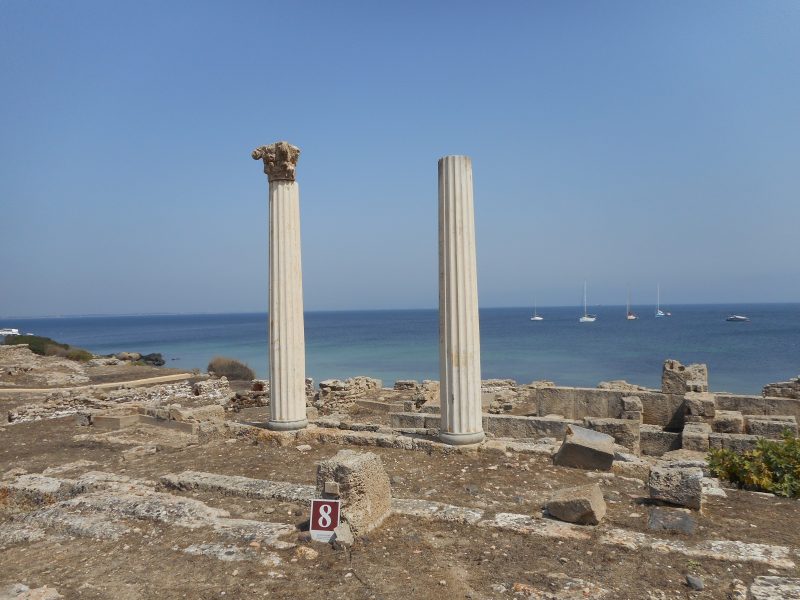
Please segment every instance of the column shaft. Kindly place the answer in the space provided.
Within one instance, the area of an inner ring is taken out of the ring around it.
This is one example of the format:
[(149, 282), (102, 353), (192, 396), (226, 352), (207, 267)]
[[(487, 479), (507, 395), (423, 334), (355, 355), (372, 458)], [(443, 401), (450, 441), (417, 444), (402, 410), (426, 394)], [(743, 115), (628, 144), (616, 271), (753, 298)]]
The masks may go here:
[(477, 277), (473, 202), (473, 184), (471, 160), (465, 156), (447, 156), (439, 160), (439, 250), (440, 370), (441, 440), (450, 444), (468, 444), (481, 442), (484, 437), (482, 425), (479, 322), (478, 314)]
[(307, 425), (305, 389), (305, 354), (300, 235), (299, 190), (296, 181), (274, 180), (269, 183), (270, 224), (269, 229), (269, 351), (270, 373), (270, 420), (267, 427), (276, 430), (287, 430), (303, 428)]

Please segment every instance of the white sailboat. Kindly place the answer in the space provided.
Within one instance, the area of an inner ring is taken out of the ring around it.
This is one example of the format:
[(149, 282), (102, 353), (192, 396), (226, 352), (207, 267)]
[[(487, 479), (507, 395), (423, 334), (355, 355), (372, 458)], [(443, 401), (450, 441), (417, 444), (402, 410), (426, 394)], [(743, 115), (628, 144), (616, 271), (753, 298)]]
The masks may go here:
[(542, 321), (543, 317), (537, 314), (536, 300), (534, 297), (534, 314), (530, 318), (531, 321)]
[(626, 319), (629, 320), (637, 320), (639, 317), (631, 310), (630, 299), (630, 288), (628, 288), (627, 306), (626, 313)]
[(585, 280), (584, 285), (584, 315), (578, 319), (580, 323), (592, 322), (595, 322), (597, 318), (596, 315), (592, 315), (588, 314), (587, 309), (587, 284)]
[(657, 305), (655, 315), (655, 317), (660, 317), (671, 316), (671, 313), (660, 310), (660, 284), (657, 284)]

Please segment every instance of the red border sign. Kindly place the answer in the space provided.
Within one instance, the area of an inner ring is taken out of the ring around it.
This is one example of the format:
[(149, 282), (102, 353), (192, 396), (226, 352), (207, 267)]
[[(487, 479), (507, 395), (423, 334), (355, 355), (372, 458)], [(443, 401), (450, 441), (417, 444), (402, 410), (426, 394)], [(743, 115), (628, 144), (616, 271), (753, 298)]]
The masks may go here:
[(312, 539), (317, 541), (328, 542), (333, 538), (333, 530), (339, 525), (340, 519), (340, 507), (341, 503), (339, 500), (317, 499), (313, 499), (311, 503), (311, 516), (309, 529)]

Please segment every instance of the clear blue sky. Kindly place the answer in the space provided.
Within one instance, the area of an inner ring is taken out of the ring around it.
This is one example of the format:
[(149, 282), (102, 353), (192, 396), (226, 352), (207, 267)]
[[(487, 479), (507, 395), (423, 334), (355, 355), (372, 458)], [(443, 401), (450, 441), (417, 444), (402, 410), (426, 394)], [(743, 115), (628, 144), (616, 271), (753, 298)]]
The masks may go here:
[(635, 304), (653, 303), (659, 280), (664, 304), (699, 302), (800, 301), (800, 4), (797, 0), (474, 2), (141, 2), (0, 0), (0, 315), (266, 310), (267, 289), (267, 179), (249, 151), (282, 138), (298, 145), (306, 309), (435, 307), (437, 303), (437, 159), (446, 154), (470, 154), (474, 166), (480, 300), (482, 306), (541, 305), (579, 304), (584, 279), (589, 279), (590, 303), (623, 304), (629, 281)]

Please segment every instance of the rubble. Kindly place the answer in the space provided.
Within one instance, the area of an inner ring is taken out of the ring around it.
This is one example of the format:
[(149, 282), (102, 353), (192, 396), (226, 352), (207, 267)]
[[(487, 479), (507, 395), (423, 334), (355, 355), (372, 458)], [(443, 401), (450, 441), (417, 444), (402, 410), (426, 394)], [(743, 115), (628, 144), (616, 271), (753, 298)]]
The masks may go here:
[(552, 459), (555, 465), (593, 470), (610, 471), (614, 460), (614, 438), (609, 435), (573, 425), (568, 425), (563, 443)]
[(596, 525), (604, 518), (606, 511), (606, 506), (600, 486), (596, 484), (562, 489), (553, 494), (545, 506), (547, 513), (560, 520), (581, 525)]
[(695, 467), (665, 467), (657, 466), (651, 468), (648, 485), (651, 498), (672, 504), (700, 510), (702, 506), (702, 487), (703, 473), (702, 469)]

